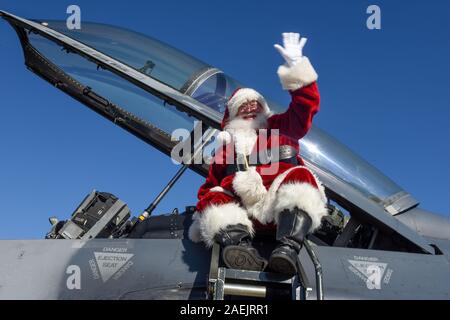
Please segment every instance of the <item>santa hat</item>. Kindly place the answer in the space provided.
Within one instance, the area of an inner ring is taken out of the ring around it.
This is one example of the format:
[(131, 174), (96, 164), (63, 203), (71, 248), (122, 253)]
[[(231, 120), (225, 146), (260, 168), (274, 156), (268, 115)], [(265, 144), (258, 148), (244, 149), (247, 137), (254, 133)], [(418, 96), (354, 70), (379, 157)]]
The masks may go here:
[(237, 88), (234, 92), (230, 97), (227, 103), (226, 108), (222, 122), (221, 126), (223, 130), (227, 123), (233, 120), (236, 116), (241, 105), (249, 101), (255, 100), (260, 103), (263, 108), (263, 112), (266, 116), (270, 116), (271, 112), (269, 107), (266, 101), (262, 95), (254, 89), (248, 88)]
[[(223, 119), (221, 125), (222, 130), (226, 130), (227, 125), (235, 118), (241, 105), (249, 101), (255, 100), (260, 103), (263, 109), (262, 113), (268, 117), (271, 115), (271, 111), (266, 101), (262, 95), (254, 89), (248, 88), (237, 88), (234, 92), (230, 97), (227, 103)], [(220, 143), (225, 142), (225, 144), (229, 143), (231, 140), (229, 133), (225, 131), (221, 131), (216, 138)]]

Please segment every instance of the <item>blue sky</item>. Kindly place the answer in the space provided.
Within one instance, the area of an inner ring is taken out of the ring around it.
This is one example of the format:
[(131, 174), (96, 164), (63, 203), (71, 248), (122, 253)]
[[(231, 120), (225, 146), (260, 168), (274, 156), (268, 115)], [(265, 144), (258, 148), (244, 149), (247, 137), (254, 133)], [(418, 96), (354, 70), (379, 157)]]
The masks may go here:
[[(450, 5), (449, 1), (225, 1), (59, 1), (0, 1), (0, 9), (31, 18), (67, 19), (66, 9), (71, 3), (81, 6), (82, 20), (113, 24), (142, 32), (174, 46), (222, 70), (279, 102), (287, 104), (290, 98), (280, 87), (275, 69), (282, 61), (272, 44), (281, 42), (281, 33), (287, 31), (299, 32), (309, 38), (304, 52), (312, 61), (319, 74), (319, 85), (322, 98), (321, 110), (314, 123), (330, 133), (377, 167), (420, 201), (423, 208), (450, 216), (447, 203), (450, 175), (446, 166), (450, 161), (450, 107), (450, 68), (449, 19)], [(0, 127), (0, 239), (42, 238), (49, 228), (47, 217), (54, 215), (67, 219), (86, 194), (95, 189), (113, 193), (128, 203), (133, 213), (137, 214), (146, 207), (177, 169), (168, 158), (102, 118), (38, 78), (24, 68), (22, 51), (13, 31), (3, 19), (0, 23), (0, 104), (2, 121)], [(170, 212), (172, 208), (195, 204), (197, 189), (204, 179), (189, 171), (160, 205), (156, 212)], [(371, 3), (381, 7), (382, 30), (366, 29), (366, 9)]]

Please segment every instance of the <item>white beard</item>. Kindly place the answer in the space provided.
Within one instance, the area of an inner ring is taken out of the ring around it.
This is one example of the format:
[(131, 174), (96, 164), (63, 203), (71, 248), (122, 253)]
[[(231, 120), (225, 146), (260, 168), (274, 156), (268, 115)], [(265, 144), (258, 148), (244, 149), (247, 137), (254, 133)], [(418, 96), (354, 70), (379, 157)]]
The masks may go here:
[(261, 113), (254, 119), (250, 120), (246, 120), (242, 118), (238, 117), (232, 120), (226, 125), (224, 129), (231, 135), (234, 142), (236, 154), (242, 154), (248, 156), (251, 152), (257, 140), (257, 134), (256, 129), (262, 129), (267, 128), (267, 116)]

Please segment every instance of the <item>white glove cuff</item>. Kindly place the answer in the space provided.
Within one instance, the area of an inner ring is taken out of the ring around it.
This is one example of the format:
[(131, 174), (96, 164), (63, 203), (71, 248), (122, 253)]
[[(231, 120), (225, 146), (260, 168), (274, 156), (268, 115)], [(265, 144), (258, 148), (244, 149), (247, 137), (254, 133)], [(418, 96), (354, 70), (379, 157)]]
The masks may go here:
[(282, 65), (279, 67), (277, 72), (281, 82), (283, 89), (293, 91), (309, 85), (318, 80), (318, 76), (315, 70), (307, 57), (303, 55), (302, 59), (298, 60), (294, 65), (290, 66), (287, 64)]

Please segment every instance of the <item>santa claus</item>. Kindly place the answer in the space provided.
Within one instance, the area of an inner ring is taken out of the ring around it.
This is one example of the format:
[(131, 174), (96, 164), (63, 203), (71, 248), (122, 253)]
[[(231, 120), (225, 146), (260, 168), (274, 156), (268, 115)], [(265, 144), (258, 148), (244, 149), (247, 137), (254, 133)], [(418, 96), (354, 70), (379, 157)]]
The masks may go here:
[[(278, 74), (284, 89), (289, 91), (292, 99), (287, 111), (281, 114), (272, 114), (264, 97), (253, 89), (243, 88), (236, 90), (229, 100), (222, 124), (223, 131), (219, 134), (218, 138), (222, 145), (217, 151), (206, 181), (199, 189), (197, 208), (189, 233), (190, 239), (196, 242), (203, 241), (209, 248), (215, 241), (221, 245), (223, 260), (228, 267), (236, 269), (257, 270), (264, 270), (268, 264), (271, 271), (295, 275), (297, 258), (306, 235), (320, 226), (322, 218), (327, 214), (326, 199), (323, 187), (315, 176), (304, 164), (299, 155), (299, 141), (311, 127), (313, 118), (319, 109), (319, 93), (316, 81), (318, 77), (308, 58), (301, 53), (307, 40), (296, 33), (283, 33), (283, 46), (274, 45), (287, 62), (278, 68)], [(276, 228), (276, 238), (278, 245), (273, 251), (268, 262), (251, 246), (251, 238), (261, 229)], [(269, 161), (261, 161), (261, 152), (269, 155)]]

